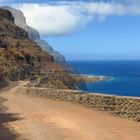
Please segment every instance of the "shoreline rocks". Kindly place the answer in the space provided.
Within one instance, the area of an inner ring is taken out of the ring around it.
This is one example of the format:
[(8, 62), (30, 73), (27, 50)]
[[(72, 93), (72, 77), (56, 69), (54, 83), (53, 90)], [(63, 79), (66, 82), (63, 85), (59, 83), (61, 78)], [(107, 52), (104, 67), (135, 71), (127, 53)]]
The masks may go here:
[(72, 74), (72, 75), (77, 81), (78, 82), (84, 81), (86, 83), (92, 83), (102, 81), (106, 81), (111, 80), (111, 77), (105, 76), (92, 76), (88, 75), (76, 74)]

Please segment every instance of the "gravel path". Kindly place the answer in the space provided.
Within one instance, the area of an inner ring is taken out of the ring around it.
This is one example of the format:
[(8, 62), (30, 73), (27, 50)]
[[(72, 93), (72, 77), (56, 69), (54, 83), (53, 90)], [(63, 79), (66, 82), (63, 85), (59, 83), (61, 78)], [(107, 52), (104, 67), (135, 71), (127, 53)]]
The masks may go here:
[(24, 82), (19, 82), (19, 83), (7, 88), (0, 91), (0, 140), (140, 140), (140, 123), (117, 117), (115, 117), (106, 113), (93, 110), (69, 103), (40, 98), (41, 97), (34, 97), (21, 94), (18, 94), (19, 90), (19, 86), (26, 83)]

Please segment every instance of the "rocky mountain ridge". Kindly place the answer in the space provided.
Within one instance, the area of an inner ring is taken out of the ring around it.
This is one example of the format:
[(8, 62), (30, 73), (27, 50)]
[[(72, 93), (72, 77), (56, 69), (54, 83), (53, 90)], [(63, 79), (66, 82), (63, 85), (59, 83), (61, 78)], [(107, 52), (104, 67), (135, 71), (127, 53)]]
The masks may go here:
[(21, 11), (10, 7), (4, 6), (2, 8), (10, 11), (12, 14), (15, 20), (14, 21), (16, 25), (24, 29), (28, 34), (29, 38), (36, 42), (37, 42), (37, 43), (42, 49), (46, 51), (51, 55), (54, 57), (54, 61), (57, 63), (65, 63), (65, 57), (61, 54), (53, 49), (45, 40), (40, 39), (40, 35), (38, 31), (35, 29), (31, 27), (26, 24), (26, 19), (24, 15)]
[(14, 21), (14, 17), (12, 15), (10, 11), (6, 10), (0, 8), (0, 88), (7, 85), (9, 81), (13, 81), (29, 79), (33, 82), (30, 83), (37, 83), (36, 86), (40, 86), (47, 87), (65, 89), (75, 89), (80, 88), (80, 85), (63, 66), (63, 65), (55, 63), (53, 57), (47, 52), (41, 49), (42, 48), (37, 45), (38, 44), (30, 39), (29, 38), (27, 32), (23, 29), (15, 25)]

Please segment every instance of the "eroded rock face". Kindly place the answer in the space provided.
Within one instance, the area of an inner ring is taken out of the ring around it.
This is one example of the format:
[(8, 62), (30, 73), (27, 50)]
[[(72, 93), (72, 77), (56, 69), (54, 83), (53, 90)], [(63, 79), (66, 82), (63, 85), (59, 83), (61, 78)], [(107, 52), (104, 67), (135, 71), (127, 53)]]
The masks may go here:
[(40, 36), (38, 31), (35, 29), (27, 25), (27, 31), (30, 39), (35, 40), (33, 41), (40, 40)]
[(30, 39), (35, 41), (42, 49), (46, 51), (51, 55), (54, 57), (54, 61), (57, 63), (65, 63), (65, 57), (61, 54), (53, 49), (46, 41), (40, 39), (40, 35), (38, 31), (35, 29), (31, 27), (26, 24), (26, 20), (23, 13), (21, 11), (10, 7), (4, 6), (5, 7), (1, 7), (3, 8), (10, 11), (12, 14), (15, 20), (14, 21), (16, 25), (22, 28), (27, 31), (28, 35)]
[(50, 55), (52, 55), (54, 57), (54, 61), (58, 63), (65, 63), (65, 57), (58, 52), (54, 50), (53, 49), (45, 40), (38, 39), (40, 40), (36, 40), (37, 44), (43, 49), (48, 51)]
[[(14, 20), (15, 24), (27, 31), (26, 19), (25, 18), (23, 14), (20, 10), (16, 10), (10, 7), (6, 6), (2, 7), (2, 8), (7, 10), (11, 12), (14, 18)], [(15, 19), (15, 17), (16, 17), (16, 18)]]
[(0, 18), (1, 20), (6, 19), (12, 22), (14, 22), (14, 18), (11, 13), (12, 12), (10, 12), (6, 10), (1, 10), (0, 13)]

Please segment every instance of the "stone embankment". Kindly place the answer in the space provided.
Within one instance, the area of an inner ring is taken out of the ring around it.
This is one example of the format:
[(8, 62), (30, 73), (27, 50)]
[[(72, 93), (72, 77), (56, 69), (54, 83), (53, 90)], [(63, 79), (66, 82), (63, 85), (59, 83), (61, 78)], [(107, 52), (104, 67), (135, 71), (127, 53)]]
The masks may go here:
[(26, 94), (36, 96), (46, 97), (46, 98), (62, 100), (62, 101), (66, 101), (77, 104), (80, 104), (87, 107), (103, 111), (107, 111), (118, 116), (131, 119), (135, 121), (139, 121), (140, 123), (140, 98), (126, 97), (114, 96), (110, 95), (92, 94), (88, 94), (80, 93), (79, 91), (71, 90), (60, 90), (41, 88), (29, 88), (25, 87), (24, 89)]

